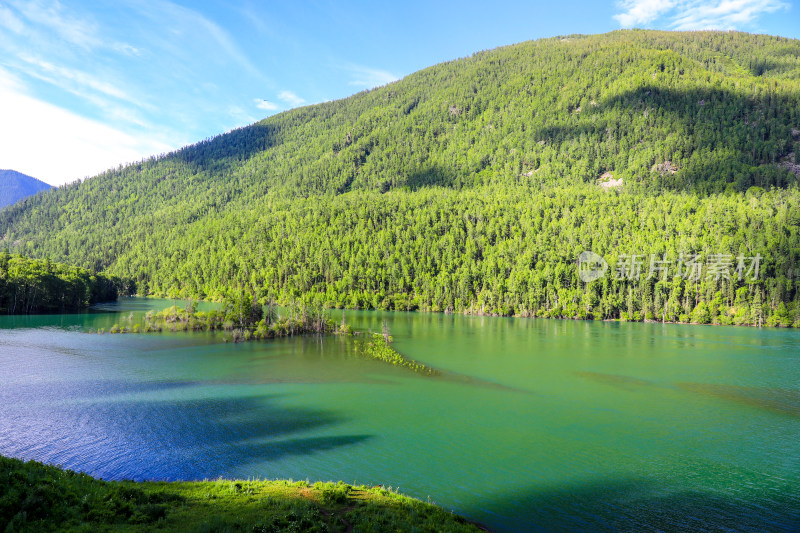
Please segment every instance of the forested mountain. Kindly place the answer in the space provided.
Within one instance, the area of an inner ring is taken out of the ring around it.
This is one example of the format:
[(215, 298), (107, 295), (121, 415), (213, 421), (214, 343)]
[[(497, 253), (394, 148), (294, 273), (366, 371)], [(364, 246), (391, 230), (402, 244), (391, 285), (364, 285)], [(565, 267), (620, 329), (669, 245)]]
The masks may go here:
[(6, 206), (14, 203), (26, 197), (36, 194), (37, 192), (51, 188), (51, 186), (37, 179), (12, 170), (4, 170), (0, 169), (0, 209)]
[[(218, 298), (232, 288), (249, 287), (263, 297), (303, 297), (332, 306), (446, 310), (503, 314), (789, 325), (800, 325), (798, 280), (800, 267), (800, 193), (795, 153), (800, 153), (800, 40), (730, 32), (619, 31), (604, 35), (551, 38), (500, 48), (425, 69), (389, 85), (342, 100), (295, 109), (189, 147), (54, 190), (0, 212), (0, 235), (9, 247), (35, 257), (52, 257), (127, 278), (138, 293)], [(607, 276), (587, 284), (579, 280), (576, 259), (584, 249), (603, 255), (612, 266)], [(645, 272), (639, 279), (621, 267), (630, 257)], [(647, 280), (649, 265), (657, 259), (656, 275)]]

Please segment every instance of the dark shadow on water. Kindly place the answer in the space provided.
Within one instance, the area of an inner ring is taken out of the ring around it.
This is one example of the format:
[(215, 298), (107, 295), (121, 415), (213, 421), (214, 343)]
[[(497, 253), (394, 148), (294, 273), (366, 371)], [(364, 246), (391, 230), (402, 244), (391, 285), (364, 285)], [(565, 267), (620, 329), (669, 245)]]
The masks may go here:
[(754, 495), (752, 490), (732, 491), (672, 490), (646, 480), (628, 480), (603, 483), (574, 484), (556, 488), (509, 494), (473, 508), (461, 510), (464, 514), (487, 524), (495, 531), (555, 532), (641, 532), (645, 531), (688, 532), (724, 531), (747, 532), (800, 532), (800, 489), (796, 486), (786, 487), (786, 491), (762, 491)]
[(603, 384), (612, 386), (626, 390), (640, 390), (644, 387), (654, 386), (652, 382), (645, 380), (622, 375), (601, 373), (586, 371), (577, 371), (572, 373), (579, 377)]
[[(680, 390), (756, 408), (778, 414), (795, 418), (800, 418), (800, 390), (784, 388), (756, 387), (722, 384), (694, 383), (677, 383), (673, 386)], [(627, 376), (584, 371), (576, 371), (573, 375), (595, 382), (629, 391), (640, 391), (646, 388), (659, 386), (649, 381)]]
[(305, 455), (311, 453), (321, 452), (335, 449), (342, 446), (347, 446), (361, 443), (370, 439), (371, 435), (340, 435), (338, 436), (329, 436), (285, 439), (264, 444), (242, 445), (241, 448), (248, 449), (252, 452), (249, 456), (262, 458), (277, 459), (288, 456)]
[(691, 383), (678, 383), (677, 388), (684, 390), (757, 408), (795, 418), (800, 418), (800, 391), (793, 389), (772, 388), (764, 387), (753, 387), (717, 384)]
[(489, 380), (468, 375), (449, 371), (439, 371), (439, 374), (430, 377), (433, 379), (453, 383), (493, 390), (529, 394), (527, 395), (535, 394), (533, 391), (501, 384)]
[[(47, 390), (46, 386), (30, 387), (30, 391), (15, 390), (15, 403), (0, 407), (0, 415), (9, 425), (4, 432), (0, 428), (0, 453), (22, 458), (58, 464), (106, 479), (129, 479), (194, 480), (226, 476), (242, 465), (270, 462), (287, 456), (306, 455), (361, 443), (369, 439), (370, 435), (317, 435), (320, 430), (329, 430), (345, 420), (333, 410), (285, 405), (279, 395), (227, 396), (229, 388), (198, 399), (169, 399), (190, 391), (193, 383), (144, 384), (138, 392), (148, 394), (143, 397), (134, 392), (131, 398), (114, 397), (120, 393), (131, 393), (130, 388), (103, 385), (93, 388), (94, 396), (59, 395), (60, 390)], [(253, 476), (270, 477), (270, 472), (253, 472)], [(40, 402), (36, 398), (59, 399), (54, 402)], [(153, 399), (153, 394), (164, 398)]]

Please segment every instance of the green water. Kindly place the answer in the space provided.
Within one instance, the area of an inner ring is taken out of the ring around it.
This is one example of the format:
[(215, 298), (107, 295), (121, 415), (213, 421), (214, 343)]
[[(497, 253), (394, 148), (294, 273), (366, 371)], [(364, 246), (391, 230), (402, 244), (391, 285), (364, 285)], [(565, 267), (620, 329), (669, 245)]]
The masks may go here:
[(800, 332), (790, 330), (471, 317), (415, 313), (347, 312), (347, 321), (357, 329), (379, 331), (385, 319), (401, 353), (444, 371), (442, 377), (427, 377), (354, 356), (350, 339), (309, 337), (237, 344), (224, 343), (219, 334), (193, 333), (102, 335), (88, 333), (174, 302), (132, 299), (87, 315), (0, 317), (0, 454), (56, 463), (109, 479), (198, 479), (219, 477), (321, 479), (393, 486), (408, 494), (433, 501), (500, 531), (695, 530), (798, 531), (800, 512)]

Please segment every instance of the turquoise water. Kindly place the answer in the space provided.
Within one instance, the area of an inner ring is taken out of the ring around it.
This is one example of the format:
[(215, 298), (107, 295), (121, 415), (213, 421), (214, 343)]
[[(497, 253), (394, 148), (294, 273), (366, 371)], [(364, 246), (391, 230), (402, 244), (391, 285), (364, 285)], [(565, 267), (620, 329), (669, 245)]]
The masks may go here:
[(797, 531), (800, 527), (800, 332), (791, 330), (472, 317), (416, 313), (347, 312), (347, 321), (357, 329), (379, 331), (385, 319), (401, 353), (444, 371), (442, 377), (428, 377), (354, 356), (349, 338), (308, 337), (236, 344), (223, 343), (221, 335), (202, 333), (100, 335), (88, 332), (138, 317), (148, 309), (172, 305), (173, 301), (128, 299), (90, 314), (0, 318), (0, 454), (58, 464), (108, 479), (288, 478), (382, 484), (453, 510), (500, 531), (696, 530)]

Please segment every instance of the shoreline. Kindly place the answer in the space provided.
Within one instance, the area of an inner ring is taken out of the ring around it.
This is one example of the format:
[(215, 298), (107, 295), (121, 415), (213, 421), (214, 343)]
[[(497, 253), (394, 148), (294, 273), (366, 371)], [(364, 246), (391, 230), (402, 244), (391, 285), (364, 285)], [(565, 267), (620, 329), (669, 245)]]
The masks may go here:
[[(628, 323), (704, 326), (725, 326), (780, 330), (800, 329), (800, 327), (792, 325), (787, 326), (760, 324), (732, 324), (668, 321), (650, 320), (646, 319), (638, 320), (624, 320), (620, 318), (606, 318), (564, 317), (540, 316), (533, 314), (511, 314), (507, 315), (480, 311), (475, 311), (468, 309), (458, 312), (445, 310), (415, 309), (387, 309), (365, 308), (331, 307), (323, 307), (324, 311), (366, 311), (414, 313), (422, 313), (500, 318), (516, 318), (582, 321), (591, 322)], [(137, 295), (122, 296), (119, 298), (139, 298), (168, 300), (185, 302), (222, 303), (218, 300), (190, 298), (181, 298), (153, 295)]]
[(228, 531), (269, 531), (288, 530), (344, 532), (352, 531), (411, 530), (458, 532), (490, 531), (486, 527), (437, 505), (402, 494), (390, 487), (357, 485), (341, 482), (318, 482), (286, 480), (253, 480), (223, 479), (196, 481), (106, 481), (89, 475), (32, 460), (25, 461), (0, 455), (0, 478), (5, 486), (0, 495), (0, 529), (17, 531), (60, 530), (72, 531), (107, 530), (176, 532), (190, 530)]

